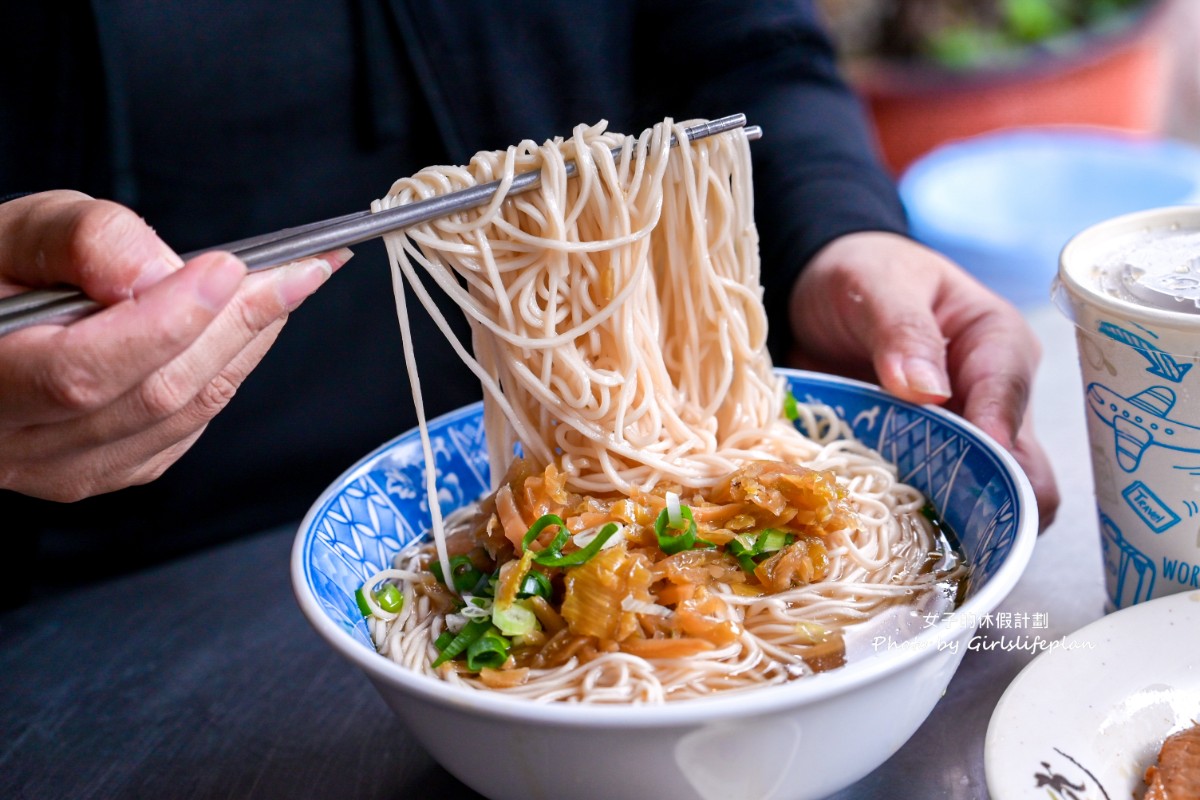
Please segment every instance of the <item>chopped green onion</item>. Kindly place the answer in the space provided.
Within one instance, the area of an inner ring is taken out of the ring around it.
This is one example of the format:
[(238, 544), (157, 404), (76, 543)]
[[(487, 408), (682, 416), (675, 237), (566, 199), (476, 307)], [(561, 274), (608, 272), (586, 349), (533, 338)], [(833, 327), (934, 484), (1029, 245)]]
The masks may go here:
[(744, 570), (748, 572), (753, 572), (761, 557), (782, 549), (793, 542), (795, 537), (787, 532), (774, 529), (765, 529), (756, 534), (738, 534), (726, 544), (726, 551), (737, 559)]
[(559, 553), (569, 537), (567, 525), (557, 514), (544, 514), (527, 531), (522, 540), (522, 552), (527, 551), (543, 530), (550, 525), (558, 525), (558, 532), (550, 545), (541, 552)]
[(782, 549), (786, 546), (794, 541), (794, 537), (786, 532), (774, 529), (765, 529), (757, 536), (757, 552), (760, 554), (771, 553)]
[(568, 555), (562, 555), (558, 552), (550, 552), (550, 547), (534, 555), (534, 562), (540, 565), (550, 567), (562, 567), (577, 566), (585, 563), (597, 554), (608, 540), (620, 530), (620, 526), (610, 522), (603, 526), (595, 538), (584, 547)]
[(681, 505), (680, 510), (682, 519), (686, 520), (686, 528), (683, 533), (672, 535), (665, 533), (669, 526), (669, 513), (667, 508), (663, 509), (656, 518), (653, 527), (661, 550), (665, 553), (672, 555), (698, 546), (713, 547), (712, 543), (706, 542), (697, 538), (697, 531), (692, 511), (688, 505)]
[(372, 615), (372, 610), (365, 598), (362, 587), (359, 587), (355, 593), (355, 599), (362, 616), (367, 617)]
[(755, 544), (754, 537), (746, 534), (739, 534), (727, 543), (726, 548), (727, 552), (736, 558), (743, 569), (747, 572), (753, 572), (756, 566), (753, 556), (755, 551)]
[(375, 592), (375, 599), (383, 610), (392, 613), (398, 613), (403, 609), (404, 601), (404, 596), (397, 586), (391, 583), (385, 583), (382, 587)]
[(783, 408), (784, 414), (787, 419), (794, 422), (799, 418), (799, 411), (797, 401), (792, 391), (788, 389), (785, 394)]
[(448, 630), (444, 630), (435, 640), (434, 643), (439, 653), (445, 649), (454, 638), (454, 634)]
[(683, 519), (678, 493), (670, 492), (666, 492), (665, 497), (665, 506), (667, 513), (667, 526), (676, 530), (682, 530), (688, 528), (688, 522)]
[(735, 555), (754, 555), (756, 546), (757, 537), (751, 533), (741, 533), (734, 536), (726, 545), (727, 551)]
[(532, 569), (524, 578), (517, 593), (517, 598), (527, 598), (535, 596), (539, 596), (549, 600), (552, 596), (552, 586), (549, 577), (542, 573)]
[(558, 525), (558, 531), (551, 544), (534, 554), (533, 561), (541, 566), (554, 567), (577, 566), (584, 563), (594, 556), (615, 533), (621, 528), (614, 523), (607, 523), (590, 543), (575, 552), (564, 556), (561, 551), (569, 539), (569, 533), (565, 522), (558, 515), (546, 514), (539, 518), (522, 538), (522, 552), (530, 552), (529, 547), (541, 532), (550, 525)]
[(490, 618), (469, 621), (441, 650), (438, 657), (431, 665), (435, 668), (448, 661), (455, 658), (465, 651), (467, 647), (481, 637), (488, 629), (492, 627)]
[[(471, 559), (465, 555), (459, 555), (451, 558), (450, 563), (454, 586), (459, 592), (469, 592), (474, 590), (485, 577), (483, 573), (477, 569)], [(446, 584), (444, 573), (440, 561), (434, 561), (430, 566), (431, 571), (440, 583)]]
[(526, 602), (518, 600), (507, 606), (502, 608), (498, 606), (493, 608), (491, 618), (493, 624), (506, 636), (521, 636), (540, 628), (540, 625), (536, 616)]
[[(403, 608), (404, 598), (398, 587), (390, 583), (384, 583), (381, 588), (373, 592), (373, 597), (383, 611), (390, 613), (397, 613)], [(356, 604), (364, 617), (372, 616), (374, 612), (367, 600), (364, 591), (364, 587), (359, 587), (355, 593)]]
[(457, 612), (467, 619), (478, 619), (490, 617), (493, 609), (493, 599), (488, 597), (474, 596), (469, 596), (464, 603), (460, 604)]
[(467, 666), (469, 670), (476, 672), (485, 667), (496, 668), (500, 667), (507, 659), (510, 643), (496, 628), (492, 627), (485, 632), (467, 647)]

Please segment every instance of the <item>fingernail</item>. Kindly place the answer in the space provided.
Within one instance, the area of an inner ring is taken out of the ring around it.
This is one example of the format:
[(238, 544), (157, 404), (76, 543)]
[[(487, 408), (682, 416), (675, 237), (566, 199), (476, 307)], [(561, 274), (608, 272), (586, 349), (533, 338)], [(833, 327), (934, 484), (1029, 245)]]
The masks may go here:
[(308, 259), (278, 268), (279, 277), (276, 283), (277, 292), (284, 307), (289, 311), (293, 310), (297, 307), (329, 278), (334, 268), (329, 262), (323, 259)]
[(933, 363), (927, 360), (919, 358), (909, 358), (904, 361), (903, 369), (905, 380), (911, 390), (934, 397), (947, 398), (951, 396), (951, 390), (946, 376), (943, 370)]
[(217, 259), (208, 265), (197, 284), (197, 297), (201, 305), (214, 312), (223, 307), (235, 293), (246, 271), (244, 264), (231, 256)]
[(354, 254), (352, 250), (348, 248), (341, 248), (323, 256), (333, 271), (337, 270), (352, 258)]

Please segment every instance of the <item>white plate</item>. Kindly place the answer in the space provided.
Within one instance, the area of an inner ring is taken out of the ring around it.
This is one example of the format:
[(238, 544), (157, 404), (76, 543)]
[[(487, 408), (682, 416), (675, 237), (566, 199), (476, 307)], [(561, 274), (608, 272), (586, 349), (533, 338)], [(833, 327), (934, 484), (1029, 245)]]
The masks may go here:
[(1200, 594), (1195, 591), (1160, 598), (1115, 612), (1061, 639), (1063, 646), (1040, 654), (1021, 672), (1004, 693), (991, 718), (985, 744), (986, 777), (992, 800), (1057, 797), (1081, 800), (1125, 800), (1142, 794), (1144, 769), (1155, 760), (1164, 738), (1200, 719)]

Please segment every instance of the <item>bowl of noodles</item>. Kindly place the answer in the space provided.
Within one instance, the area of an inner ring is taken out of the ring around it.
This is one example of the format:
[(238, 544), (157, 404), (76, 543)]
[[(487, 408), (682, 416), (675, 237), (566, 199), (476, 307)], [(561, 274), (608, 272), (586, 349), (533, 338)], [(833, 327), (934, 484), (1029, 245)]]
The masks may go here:
[[(1015, 585), (1032, 551), (1038, 525), (1030, 488), (1011, 458), (991, 440), (948, 412), (906, 404), (872, 386), (825, 375), (784, 371), (793, 395), (807, 406), (805, 418), (829, 422), (825, 436), (850, 435), (874, 449), (926, 498), (915, 502), (917, 511), (940, 519), (941, 536), (966, 567), (951, 599), (946, 582), (933, 581), (924, 597), (882, 602), (880, 618), (859, 624), (863, 632), (843, 634), (841, 665), (823, 669), (818, 651), (811, 667), (755, 688), (701, 688), (703, 672), (680, 680), (690, 698), (676, 701), (631, 696), (632, 668), (580, 678), (576, 691), (595, 691), (596, 702), (542, 700), (511, 690), (486, 690), (424, 674), (377, 651), (371, 620), (363, 615), (355, 595), (408, 545), (425, 537), (430, 515), (424, 492), (425, 468), (418, 432), (404, 434), (363, 459), (334, 483), (315, 504), (298, 532), (293, 558), (293, 583), (303, 611), (322, 637), (363, 672), (428, 751), (455, 776), (487, 797), (819, 798), (843, 788), (880, 765), (916, 731), (945, 690), (974, 631), (934, 617), (952, 599), (962, 618), (983, 618)], [(481, 405), (476, 405), (431, 421), (429, 428), (446, 510), (465, 506), (490, 489)], [(795, 625), (802, 650), (821, 649), (821, 628), (803, 619)]]
[[(871, 385), (831, 376), (775, 369), (768, 353), (746, 139), (740, 131), (693, 142), (687, 129), (668, 120), (636, 137), (619, 137), (598, 126), (579, 126), (571, 137), (476, 156), (469, 167), (434, 168), (397, 182), (377, 210), (498, 179), (497, 197), (483, 209), (418, 227), (387, 240), (418, 425), (364, 457), (319, 496), (300, 526), (293, 549), (292, 580), (302, 611), (323, 639), (363, 672), (433, 757), (464, 783), (490, 798), (821, 798), (850, 784), (894, 754), (926, 718), (953, 675), (972, 631), (960, 622), (990, 613), (1015, 584), (1030, 557), (1038, 525), (1031, 487), (1011, 456), (971, 424), (941, 409), (910, 405)], [(407, 326), (407, 297), (414, 296), (451, 337), (422, 275), (461, 308), (473, 329), (472, 344), (452, 343), (482, 382), (484, 401), (430, 421), (424, 417), (416, 350)], [(540, 169), (541, 187), (516, 199), (503, 196), (517, 172)]]

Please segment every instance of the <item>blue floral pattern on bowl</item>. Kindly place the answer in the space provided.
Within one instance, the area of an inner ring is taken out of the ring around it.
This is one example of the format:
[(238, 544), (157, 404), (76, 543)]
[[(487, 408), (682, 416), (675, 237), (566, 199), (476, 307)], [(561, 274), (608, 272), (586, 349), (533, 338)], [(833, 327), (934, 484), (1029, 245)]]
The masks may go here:
[[(1005, 465), (975, 432), (947, 413), (906, 403), (866, 384), (830, 376), (783, 370), (797, 400), (829, 404), (849, 423), (856, 436), (898, 466), (901, 479), (919, 488), (931, 499), (946, 524), (956, 534), (972, 568), (971, 589), (984, 585), (1010, 552), (1018, 532), (1016, 501), (1020, 493)], [(373, 646), (353, 595), (369, 576), (390, 563), (393, 556), (430, 526), (430, 514), (425, 487), (425, 465), (419, 433), (413, 429), (388, 442), (358, 462), (322, 494), (313, 507), (300, 534), (304, 580), (326, 615), (366, 647)], [(481, 404), (477, 403), (430, 421), (429, 429), (442, 511), (446, 514), (484, 494), (490, 486)]]

